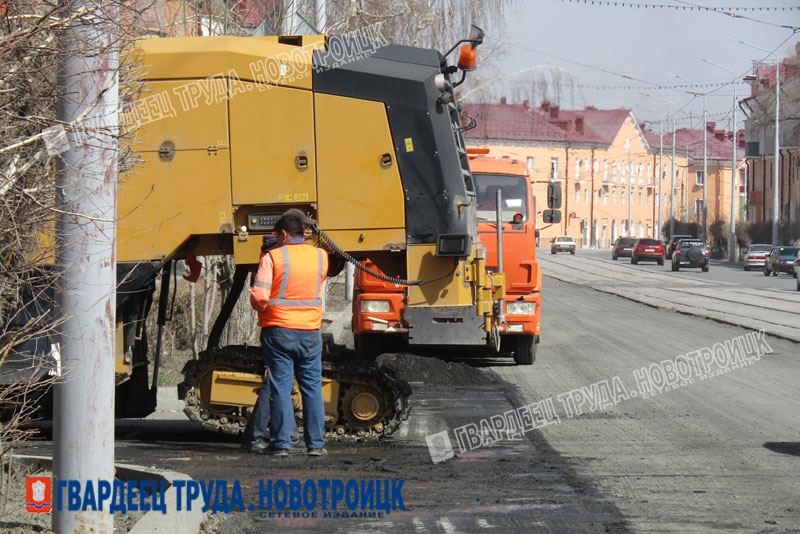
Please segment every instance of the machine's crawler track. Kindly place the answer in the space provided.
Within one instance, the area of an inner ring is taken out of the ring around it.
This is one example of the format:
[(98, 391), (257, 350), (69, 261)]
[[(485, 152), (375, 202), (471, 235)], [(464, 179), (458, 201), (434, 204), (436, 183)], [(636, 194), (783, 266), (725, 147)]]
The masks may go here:
[[(337, 383), (335, 400), (325, 404), (325, 439), (332, 440), (374, 438), (391, 435), (409, 415), (408, 397), (411, 393), (410, 385), (390, 367), (344, 360), (325, 358), (322, 363), (322, 377)], [(214, 371), (238, 373), (237, 380), (252, 382), (254, 389), (264, 374), (261, 349), (256, 347), (228, 346), (216, 351), (201, 352), (199, 359), (187, 362), (183, 370), (184, 382), (179, 385), (179, 396), (187, 403), (183, 411), (192, 421), (201, 421), (204, 429), (236, 435), (243, 431), (252, 406), (212, 403), (210, 394)], [(292, 397), (299, 420), (301, 416), (299, 392), (295, 390)]]

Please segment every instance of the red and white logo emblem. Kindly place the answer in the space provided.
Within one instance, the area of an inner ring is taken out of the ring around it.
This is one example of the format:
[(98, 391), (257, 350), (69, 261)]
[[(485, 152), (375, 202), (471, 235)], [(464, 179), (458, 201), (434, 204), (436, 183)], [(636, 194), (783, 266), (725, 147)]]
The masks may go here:
[(51, 504), (50, 500), (51, 492), (51, 479), (48, 477), (26, 477), (26, 511), (36, 513), (46, 513), (51, 511)]

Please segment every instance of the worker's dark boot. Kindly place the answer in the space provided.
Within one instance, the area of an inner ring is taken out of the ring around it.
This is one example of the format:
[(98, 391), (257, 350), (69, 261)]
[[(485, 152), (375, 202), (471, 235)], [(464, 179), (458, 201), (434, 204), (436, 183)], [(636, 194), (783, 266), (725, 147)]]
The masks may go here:
[(253, 441), (245, 440), (242, 444), (242, 449), (248, 452), (261, 453), (265, 451), (269, 447), (268, 443), (261, 438)]

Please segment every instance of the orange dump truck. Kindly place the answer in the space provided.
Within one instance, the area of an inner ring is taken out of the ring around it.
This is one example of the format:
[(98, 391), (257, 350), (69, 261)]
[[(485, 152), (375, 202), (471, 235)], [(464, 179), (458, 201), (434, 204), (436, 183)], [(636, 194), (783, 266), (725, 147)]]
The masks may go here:
[[(399, 344), (450, 346), (484, 346), (512, 353), (517, 365), (533, 364), (540, 335), (542, 275), (537, 262), (535, 245), (536, 219), (535, 203), (527, 167), (516, 160), (484, 154), (469, 154), (469, 160), (477, 197), (477, 231), (484, 248), (487, 272), (498, 271), (497, 190), (501, 191), (503, 270), (505, 274), (505, 295), (499, 294), (494, 306), (505, 308), (496, 312), (502, 319), (488, 335), (482, 327), (483, 318), (454, 313), (446, 307), (417, 310), (408, 302), (406, 287), (381, 281), (362, 271), (356, 272), (353, 305), (353, 326), (356, 348), (361, 357), (371, 359), (377, 354), (397, 349)], [(371, 269), (377, 268), (367, 260), (365, 265)]]

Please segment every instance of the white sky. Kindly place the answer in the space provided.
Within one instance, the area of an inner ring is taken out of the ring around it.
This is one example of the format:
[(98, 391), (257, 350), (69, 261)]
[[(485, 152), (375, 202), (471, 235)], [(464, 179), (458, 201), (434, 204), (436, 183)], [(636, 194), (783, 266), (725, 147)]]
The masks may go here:
[[(704, 58), (735, 72), (738, 78), (751, 72), (753, 61), (767, 58), (774, 64), (774, 56), (730, 40), (743, 41), (770, 50), (776, 49), (782, 57), (792, 53), (800, 34), (772, 25), (726, 16), (722, 14), (688, 9), (691, 4), (712, 7), (800, 7), (800, 1), (770, 0), (628, 0), (624, 3), (686, 5), (686, 10), (601, 6), (578, 0), (520, 0), (508, 19), (506, 38), (500, 43), (487, 27), (487, 44), (499, 45), (507, 52), (493, 71), (503, 76), (534, 66), (556, 66), (569, 72), (564, 78), (574, 77), (576, 85), (632, 85), (637, 87), (607, 89), (575, 88), (573, 100), (568, 91), (562, 94), (560, 107), (572, 109), (593, 105), (601, 109), (632, 108), (638, 120), (655, 121), (667, 114), (668, 105), (648, 94), (672, 101), (680, 112), (678, 126), (689, 126), (689, 111), (693, 116), (693, 128), (702, 125), (702, 97), (697, 98), (675, 89), (647, 89), (649, 82), (660, 84), (687, 84), (674, 74), (695, 82), (724, 82), (733, 79), (732, 74), (694, 58)], [(733, 102), (733, 88), (728, 87), (695, 87), (694, 91), (711, 92), (707, 98), (709, 118), (717, 123), (717, 128), (730, 128), (730, 114)], [(800, 9), (779, 12), (751, 11), (736, 13), (774, 24), (800, 26)], [(736, 89), (738, 97), (749, 95), (749, 86), (740, 84)], [(498, 96), (514, 90), (502, 84), (493, 91)], [(627, 75), (645, 82), (630, 80), (598, 69)], [(737, 108), (737, 126), (743, 127), (743, 115)], [(545, 79), (552, 80), (550, 74), (538, 74)]]

